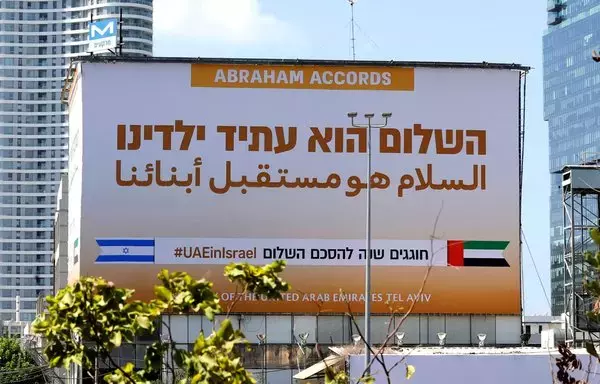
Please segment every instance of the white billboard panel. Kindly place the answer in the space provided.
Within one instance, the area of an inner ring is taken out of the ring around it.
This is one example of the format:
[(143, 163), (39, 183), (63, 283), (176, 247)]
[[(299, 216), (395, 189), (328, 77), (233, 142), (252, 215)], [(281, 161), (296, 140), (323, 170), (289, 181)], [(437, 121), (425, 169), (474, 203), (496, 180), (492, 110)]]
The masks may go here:
[[(338, 65), (296, 65), (133, 62), (112, 64), (82, 63), (83, 99), (81, 225), (81, 274), (100, 275), (138, 291), (140, 297), (151, 295), (159, 269), (184, 270), (213, 280), (220, 292), (234, 291), (222, 277), (223, 266), (233, 260), (262, 264), (281, 258), (289, 263), (284, 276), (292, 285), (294, 302), (239, 302), (237, 310), (251, 312), (314, 312), (319, 307), (334, 313), (346, 311), (345, 303), (325, 300), (342, 290), (359, 298), (351, 307), (360, 313), (364, 283), (367, 158), (367, 130), (352, 126), (347, 112), (358, 112), (357, 122), (366, 123), (365, 113), (374, 113), (373, 122), (382, 122), (381, 113), (393, 113), (386, 128), (372, 130), (372, 240), (373, 311), (382, 313), (411, 304), (402, 297), (427, 297), (415, 305), (414, 313), (477, 313), (520, 314), (519, 213), (519, 71), (503, 69)], [(429, 268), (423, 296), (416, 295)]]

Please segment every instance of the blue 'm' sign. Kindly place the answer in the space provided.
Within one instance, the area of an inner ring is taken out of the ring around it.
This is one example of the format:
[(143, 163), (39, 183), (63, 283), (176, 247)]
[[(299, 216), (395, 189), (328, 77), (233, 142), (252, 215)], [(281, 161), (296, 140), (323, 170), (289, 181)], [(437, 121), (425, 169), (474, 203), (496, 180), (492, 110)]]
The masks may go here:
[(89, 35), (89, 41), (96, 40), (105, 38), (116, 37), (117, 35), (117, 29), (118, 19), (114, 18), (112, 19), (106, 19), (95, 21), (90, 24)]

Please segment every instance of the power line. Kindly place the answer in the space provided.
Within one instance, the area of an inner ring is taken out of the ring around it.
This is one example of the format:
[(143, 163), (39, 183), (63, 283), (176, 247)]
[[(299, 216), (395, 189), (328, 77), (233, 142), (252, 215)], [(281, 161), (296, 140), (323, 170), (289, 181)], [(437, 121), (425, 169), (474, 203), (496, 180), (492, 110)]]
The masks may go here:
[(535, 261), (528, 243), (524, 232), (522, 228), (521, 231), (523, 238), (525, 244), (528, 251), (528, 253), (532, 262), (540, 285), (542, 289), (547, 302), (550, 307), (551, 307), (551, 303), (548, 295), (542, 280)]
[(355, 23), (356, 26), (361, 33), (368, 39), (372, 46), (379, 50), (380, 48), (378, 44), (362, 29), (358, 23)]
[(43, 371), (45, 369), (49, 369), (49, 366), (30, 366), (32, 367), (28, 367), (17, 369), (19, 370), (5, 371), (0, 371), (0, 376), (5, 375), (15, 374), (19, 374), (27, 372)]

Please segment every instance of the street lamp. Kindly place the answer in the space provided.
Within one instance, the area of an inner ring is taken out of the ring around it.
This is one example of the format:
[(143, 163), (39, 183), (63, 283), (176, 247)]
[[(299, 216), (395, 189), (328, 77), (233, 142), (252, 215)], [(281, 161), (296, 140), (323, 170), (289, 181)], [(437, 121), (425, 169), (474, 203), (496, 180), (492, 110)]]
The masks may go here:
[(302, 370), (306, 368), (306, 358), (307, 352), (306, 350), (307, 340), (309, 336), (309, 332), (304, 332), (298, 334), (300, 350), (302, 354), (303, 360), (303, 366)]
[(437, 333), (437, 334), (439, 341), (439, 345), (443, 347), (445, 345), (445, 341), (447, 334), (448, 333), (442, 332)]
[(354, 119), (358, 116), (357, 112), (351, 112), (347, 114), (351, 121), (352, 127), (359, 128), (367, 128), (367, 187), (366, 228), (366, 252), (365, 275), (365, 332), (364, 336), (365, 346), (365, 369), (369, 372), (371, 338), (370, 310), (371, 292), (371, 259), (370, 255), (371, 247), (371, 161), (371, 132), (372, 128), (382, 128), (387, 126), (389, 118), (393, 115), (390, 113), (381, 113), (384, 119), (384, 123), (373, 124), (371, 120), (375, 117), (373, 113), (363, 114), (367, 120), (366, 124), (356, 124)]
[(397, 344), (398, 346), (402, 346), (403, 345), (403, 341), (405, 334), (405, 332), (397, 332), (395, 335), (397, 340)]
[(484, 333), (479, 333), (477, 336), (479, 340), (478, 346), (480, 347), (484, 347), (485, 340), (487, 335)]
[(256, 335), (259, 341), (259, 345), (262, 345), (263, 352), (262, 373), (262, 383), (266, 383), (267, 381), (266, 367), (267, 363), (266, 352), (266, 335), (264, 334), (258, 334)]

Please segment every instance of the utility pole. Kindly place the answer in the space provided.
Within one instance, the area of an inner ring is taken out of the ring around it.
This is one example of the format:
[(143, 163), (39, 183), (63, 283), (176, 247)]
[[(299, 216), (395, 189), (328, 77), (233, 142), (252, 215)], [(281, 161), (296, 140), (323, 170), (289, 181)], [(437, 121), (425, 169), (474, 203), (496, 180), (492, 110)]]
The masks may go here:
[(382, 128), (387, 126), (389, 118), (393, 115), (390, 113), (382, 113), (382, 117), (384, 118), (384, 122), (379, 124), (372, 124), (374, 113), (365, 114), (364, 116), (367, 120), (367, 124), (358, 124), (354, 122), (358, 112), (351, 112), (347, 114), (351, 121), (351, 126), (358, 128), (367, 128), (367, 191), (366, 222), (366, 250), (365, 273), (365, 326), (364, 330), (365, 354), (365, 369), (369, 372), (371, 340), (370, 334), (371, 330), (370, 308), (371, 304), (371, 173), (372, 154), (371, 147), (371, 130), (374, 128)]

